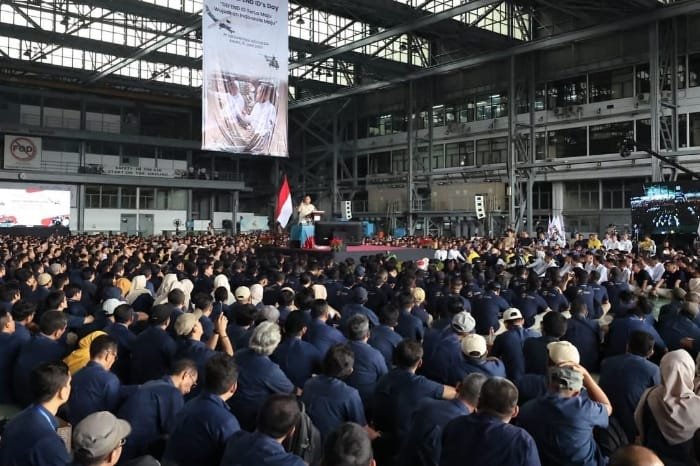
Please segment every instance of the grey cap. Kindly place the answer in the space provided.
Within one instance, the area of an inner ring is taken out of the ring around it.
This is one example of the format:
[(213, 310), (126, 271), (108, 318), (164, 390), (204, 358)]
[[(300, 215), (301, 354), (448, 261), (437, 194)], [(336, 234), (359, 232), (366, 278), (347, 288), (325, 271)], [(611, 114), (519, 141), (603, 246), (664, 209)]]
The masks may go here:
[(583, 386), (583, 374), (572, 369), (571, 368), (554, 366), (549, 368), (548, 373), (550, 382), (555, 383), (562, 389), (568, 389), (574, 391), (580, 391)]
[(280, 314), (279, 309), (274, 306), (270, 305), (264, 305), (259, 309), (258, 314), (258, 320), (263, 320), (275, 323), (279, 322)]
[(109, 412), (105, 411), (100, 411), (92, 414), (83, 419), (74, 429), (72, 442), (74, 451), (81, 451), (93, 458), (98, 458), (108, 454), (117, 448), (121, 443), (131, 432), (131, 426), (127, 421), (119, 419)]
[(469, 312), (463, 311), (454, 315), (451, 324), (453, 330), (458, 333), (464, 334), (469, 333), (473, 331), (475, 327), (475, 320)]

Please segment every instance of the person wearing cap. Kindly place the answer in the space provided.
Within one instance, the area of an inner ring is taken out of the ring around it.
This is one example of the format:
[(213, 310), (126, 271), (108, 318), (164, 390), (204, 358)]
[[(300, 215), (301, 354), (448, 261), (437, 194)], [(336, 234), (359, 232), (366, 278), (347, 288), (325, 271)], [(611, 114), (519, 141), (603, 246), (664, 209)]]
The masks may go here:
[(245, 286), (241, 286), (235, 289), (234, 296), (237, 304), (250, 304), (251, 293), (249, 287)]
[(305, 462), (299, 456), (286, 452), (283, 445), (287, 439), (293, 435), (301, 415), (298, 401), (293, 395), (283, 394), (273, 394), (265, 400), (251, 432), (239, 431), (230, 437), (226, 444), (221, 464), (222, 466), (237, 465), (307, 466)]
[(322, 359), (316, 347), (302, 339), (308, 329), (304, 312), (296, 310), (290, 313), (284, 325), (284, 335), (281, 342), (270, 357), (273, 362), (277, 363), (285, 374), (298, 390), (302, 389), (307, 380), (319, 371)]
[(531, 435), (525, 430), (510, 423), (511, 419), (518, 417), (518, 390), (511, 381), (497, 376), (486, 380), (481, 387), (476, 412), (468, 416), (461, 416), (454, 419), (445, 426), (442, 437), (442, 448), (439, 466), (462, 466), (466, 463), (478, 465), (541, 466), (537, 445)]
[[(45, 362), (60, 360), (69, 354), (69, 349), (63, 342), (62, 338), (67, 328), (67, 318), (63, 312), (53, 310), (44, 312), (40, 319), (39, 326), (39, 332), (21, 346), (16, 358), (12, 375), (12, 384), (16, 403), (24, 408), (32, 402), (32, 392), (30, 376), (32, 369)], [(11, 374), (3, 374), (3, 377), (9, 377)]]
[(322, 358), (331, 345), (341, 343), (345, 343), (346, 339), (342, 333), (328, 323), (330, 316), (328, 303), (324, 300), (317, 299), (312, 302), (310, 312), (311, 322), (305, 337), (306, 341), (315, 346)]
[(399, 307), (399, 315), (398, 324), (395, 330), (404, 338), (412, 339), (422, 343), (425, 333), (422, 321), (411, 313), (413, 302), (413, 298), (410, 291), (401, 291), (397, 298), (397, 303)]
[[(394, 457), (406, 437), (412, 416), (419, 403), (425, 399), (453, 399), (457, 393), (454, 387), (440, 384), (416, 373), (422, 364), (423, 349), (420, 343), (411, 339), (404, 339), (397, 347), (394, 353), (395, 368), (391, 370), (378, 381), (374, 394), (372, 412), (375, 427), (381, 434), (381, 448), (378, 447), (378, 460)], [(378, 462), (383, 465), (383, 460)]]
[(122, 459), (127, 460), (149, 454), (157, 458), (161, 457), (167, 435), (174, 428), (176, 417), (184, 405), (184, 398), (197, 383), (198, 373), (196, 364), (190, 360), (180, 360), (173, 363), (167, 375), (157, 380), (152, 380), (142, 385), (123, 402), (117, 413), (119, 417), (129, 422), (132, 427), (132, 431), (124, 448)]
[(697, 325), (696, 320), (700, 312), (700, 308), (698, 304), (690, 301), (684, 301), (678, 314), (667, 316), (664, 320), (659, 323), (658, 330), (660, 336), (668, 346), (669, 351), (683, 348), (688, 350), (694, 358), (700, 350), (700, 326)]
[(205, 364), (203, 390), (199, 396), (187, 402), (176, 418), (174, 426), (168, 438), (163, 458), (165, 464), (173, 463), (183, 465), (216, 466), (220, 464), (226, 442), (232, 435), (240, 430), (240, 425), (226, 403), (236, 391), (238, 378), (238, 371), (233, 359), (227, 355), (219, 353), (210, 358)]
[(172, 307), (166, 304), (161, 304), (153, 307), (148, 320), (149, 327), (141, 333), (134, 339), (131, 352), (132, 357), (130, 383), (141, 384), (151, 380), (159, 379), (166, 375), (177, 350), (176, 343), (165, 329), (169, 328), (172, 311)]
[(442, 434), (445, 426), (453, 419), (475, 412), (481, 389), (488, 376), (481, 373), (473, 373), (467, 375), (456, 384), (457, 396), (451, 400), (440, 400), (426, 399), (421, 402), (413, 415), (406, 439), (399, 455), (399, 465), (408, 466), (437, 465), (440, 460), (442, 448)]
[(653, 354), (654, 338), (647, 333), (640, 331), (631, 332), (628, 344), (627, 353), (604, 359), (601, 365), (599, 384), (602, 390), (609, 396), (613, 409), (613, 415), (621, 425), (627, 435), (629, 442), (634, 443), (637, 433), (634, 421), (634, 412), (644, 391), (660, 383), (660, 372), (659, 367), (648, 360)]
[(346, 332), (348, 339), (348, 345), (354, 355), (354, 363), (352, 373), (347, 377), (345, 381), (348, 385), (357, 389), (365, 407), (371, 407), (371, 398), (373, 395), (376, 384), (380, 377), (389, 372), (383, 355), (377, 350), (367, 343), (370, 335), (370, 327), (368, 319), (364, 315), (356, 314), (348, 320)]
[(378, 315), (380, 325), (371, 329), (370, 336), (367, 343), (381, 353), (384, 358), (387, 368), (393, 367), (393, 354), (394, 350), (403, 339), (394, 329), (398, 323), (399, 310), (394, 304), (386, 304), (379, 310)]
[(379, 325), (379, 321), (377, 316), (374, 311), (366, 307), (365, 304), (368, 298), (368, 292), (366, 288), (361, 286), (357, 286), (351, 289), (351, 302), (344, 306), (341, 311), (341, 317), (339, 325), (340, 329), (347, 335), (347, 327), (349, 319), (358, 314), (365, 316), (372, 327)]
[(467, 334), (460, 342), (461, 353), (460, 358), (456, 360), (454, 364), (450, 366), (447, 380), (447, 384), (451, 385), (455, 385), (467, 375), (473, 373), (480, 373), (490, 377), (506, 377), (506, 372), (505, 367), (502, 361), (494, 357), (488, 357), (488, 351), (486, 339), (482, 336), (477, 334)]
[(422, 367), (422, 374), (431, 379), (441, 383), (448, 383), (449, 375), (452, 367), (460, 362), (461, 358), (461, 354), (460, 343), (462, 339), (473, 331), (475, 327), (475, 321), (471, 314), (465, 311), (461, 311), (454, 315), (450, 326), (442, 330), (429, 333), (423, 346), (425, 355)]
[(73, 391), (68, 403), (68, 419), (71, 424), (75, 425), (88, 415), (98, 411), (114, 411), (127, 392), (123, 391), (118, 377), (109, 370), (117, 359), (117, 344), (115, 340), (103, 333), (92, 339), (89, 345), (89, 360), (85, 366), (74, 373), (72, 383)]
[(542, 336), (526, 338), (523, 344), (523, 352), (525, 359), (525, 372), (546, 375), (547, 373), (548, 352), (547, 347), (552, 342), (558, 341), (565, 335), (567, 328), (567, 319), (562, 315), (556, 312), (549, 312), (544, 315), (541, 325)]
[(536, 333), (528, 329), (523, 328), (524, 319), (519, 309), (514, 308), (510, 308), (503, 312), (503, 320), (506, 327), (506, 331), (500, 335), (496, 336), (491, 351), (491, 355), (502, 360), (506, 368), (506, 373), (508, 378), (516, 383), (525, 372), (525, 359), (523, 351), (523, 345), (526, 338), (538, 336)]
[(281, 333), (278, 325), (270, 322), (262, 322), (252, 332), (248, 347), (235, 353), (235, 360), (240, 372), (236, 394), (227, 402), (244, 429), (251, 430), (255, 427), (255, 420), (261, 407), (268, 396), (275, 393), (291, 393), (295, 392), (295, 386), (287, 377), (277, 364), (270, 359), (270, 355), (274, 352), (281, 340)]
[(6, 426), (0, 439), (0, 463), (4, 466), (60, 466), (68, 464), (71, 459), (65, 444), (57, 433), (59, 422), (56, 416), (58, 410), (69, 398), (71, 391), (71, 378), (67, 365), (60, 361), (39, 364), (30, 373), (29, 396), (32, 404), (14, 417)]
[[(79, 466), (113, 466), (119, 462), (126, 439), (131, 432), (131, 427), (128, 422), (117, 418), (111, 412), (101, 411), (89, 415), (76, 425), (73, 431), (72, 441), (73, 459), (72, 465)], [(148, 464), (144, 462), (139, 464)]]
[(39, 303), (44, 301), (51, 291), (51, 287), (53, 280), (52, 276), (48, 273), (42, 273), (37, 276), (36, 280), (37, 286), (32, 295), (32, 298), (34, 301)]
[[(607, 428), (612, 411), (612, 406), (606, 395), (584, 367), (573, 362), (563, 362), (556, 366), (550, 367), (548, 371), (548, 393), (523, 405), (518, 418), (519, 425), (529, 432), (535, 441), (543, 464), (547, 465), (572, 464), (605, 466), (608, 460), (599, 449), (593, 437), (593, 427)], [(583, 388), (587, 389), (585, 395), (581, 393)]]
[(547, 368), (545, 374), (525, 373), (519, 380), (517, 385), (519, 392), (519, 403), (521, 406), (528, 401), (535, 399), (546, 394), (548, 390), (548, 371), (550, 367), (558, 365), (565, 362), (573, 362), (579, 364), (582, 359), (576, 347), (566, 341), (554, 341), (547, 345), (546, 349), (547, 353)]
[(475, 332), (481, 335), (488, 335), (491, 329), (495, 332), (500, 328), (499, 316), (510, 307), (507, 301), (500, 296), (501, 292), (501, 284), (497, 281), (492, 281), (487, 285), (486, 292), (473, 300), (472, 307), (472, 314), (476, 322)]

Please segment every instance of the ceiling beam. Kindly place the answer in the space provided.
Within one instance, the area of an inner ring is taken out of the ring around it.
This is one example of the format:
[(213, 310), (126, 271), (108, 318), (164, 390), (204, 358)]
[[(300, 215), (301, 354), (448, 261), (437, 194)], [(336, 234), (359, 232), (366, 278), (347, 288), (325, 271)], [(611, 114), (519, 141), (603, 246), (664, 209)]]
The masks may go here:
[(445, 20), (450, 19), (458, 15), (497, 3), (501, 3), (502, 0), (476, 0), (433, 14), (428, 14), (418, 19), (387, 29), (383, 31), (315, 55), (311, 57), (301, 60), (295, 63), (290, 63), (289, 68), (291, 70), (320, 61), (328, 59), (342, 53), (351, 51), (364, 46), (418, 29), (420, 29)]
[(667, 6), (663, 8), (624, 19), (619, 19), (587, 28), (550, 37), (518, 45), (511, 48), (455, 61), (418, 71), (399, 77), (370, 84), (352, 87), (336, 93), (295, 102), (289, 106), (289, 110), (302, 108), (345, 97), (374, 91), (394, 85), (442, 74), (447, 74), (515, 56), (552, 48), (580, 41), (645, 25), (657, 21), (688, 14), (700, 12), (700, 2), (684, 2)]

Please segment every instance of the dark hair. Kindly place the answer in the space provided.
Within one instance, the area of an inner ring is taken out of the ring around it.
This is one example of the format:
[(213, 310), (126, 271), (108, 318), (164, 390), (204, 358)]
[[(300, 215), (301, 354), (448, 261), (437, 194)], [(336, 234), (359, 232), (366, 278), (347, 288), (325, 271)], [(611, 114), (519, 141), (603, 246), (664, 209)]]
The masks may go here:
[(214, 298), (216, 302), (226, 302), (228, 299), (229, 292), (227, 288), (222, 286), (215, 288), (214, 294)]
[(393, 304), (386, 304), (379, 310), (378, 317), (381, 324), (386, 325), (391, 327), (395, 327), (398, 323), (399, 313), (400, 315), (399, 309)]
[(296, 310), (289, 313), (284, 324), (285, 335), (290, 336), (299, 336), (306, 325), (306, 319), (305, 315), (303, 311)]
[(238, 305), (234, 314), (235, 323), (238, 325), (243, 327), (252, 325), (255, 321), (257, 313), (257, 309), (254, 305), (250, 304), (244, 305)]
[(542, 319), (542, 331), (544, 335), (560, 338), (567, 332), (567, 319), (558, 312), (547, 312)]
[(329, 377), (333, 377), (341, 379), (348, 377), (352, 373), (354, 365), (354, 353), (348, 346), (341, 344), (337, 344), (330, 347), (326, 353), (322, 363), (323, 374)]
[(64, 288), (66, 298), (71, 299), (76, 296), (76, 295), (82, 291), (82, 289), (79, 285), (75, 284), (72, 284)]
[(411, 339), (404, 339), (396, 347), (393, 354), (394, 363), (401, 368), (413, 368), (420, 360), (424, 354), (422, 346), (419, 342)]
[(293, 304), (295, 296), (293, 292), (285, 289), (286, 290), (282, 290), (278, 293), (277, 300), (278, 305), (287, 307)]
[(300, 418), (300, 410), (298, 402), (294, 395), (284, 394), (274, 394), (268, 397), (258, 413), (256, 427), (258, 432), (273, 438), (278, 439), (286, 436), (292, 428), (296, 426)]
[(51, 291), (46, 297), (44, 302), (45, 306), (45, 309), (49, 310), (53, 310), (58, 309), (59, 305), (63, 302), (66, 297), (65, 293), (62, 291)]
[(485, 381), (481, 388), (478, 404), (478, 410), (490, 412), (502, 416), (510, 416), (514, 407), (518, 404), (518, 391), (515, 385), (507, 379), (499, 377), (493, 377)]
[(364, 428), (357, 424), (349, 422), (345, 422), (336, 427), (327, 437), (325, 441), (323, 451), (322, 466), (369, 466), (373, 457), (372, 445), (368, 435)]
[(26, 319), (32, 315), (36, 313), (37, 308), (36, 304), (30, 301), (25, 300), (21, 300), (12, 305), (12, 315), (14, 320), (18, 321), (22, 321)]
[(186, 300), (186, 296), (184, 291), (178, 288), (175, 288), (170, 291), (167, 296), (168, 303), (172, 305), (178, 306), (182, 306)]
[(172, 363), (171, 368), (168, 375), (175, 375), (180, 374), (186, 371), (195, 372), (199, 372), (196, 364), (193, 360), (189, 359), (179, 359)]
[(89, 351), (91, 360), (93, 359), (102, 353), (110, 350), (116, 352), (118, 347), (117, 342), (115, 339), (108, 335), (100, 335), (93, 340), (90, 345)]
[(316, 301), (314, 297), (314, 293), (311, 287), (307, 288), (303, 288), (295, 295), (294, 302), (297, 308), (302, 310), (313, 309), (313, 303)]
[(11, 301), (16, 297), (22, 296), (19, 287), (15, 284), (4, 284), (1, 289), (0, 294), (0, 298), (2, 301), (9, 302)]
[(40, 332), (46, 335), (50, 335), (57, 331), (66, 328), (68, 321), (67, 316), (63, 312), (56, 310), (50, 310), (45, 312), (44, 312), (40, 319), (39, 326)]
[(33, 369), (30, 374), (30, 385), (32, 392), (32, 398), (34, 403), (39, 404), (49, 401), (67, 384), (70, 378), (69, 367), (62, 361), (54, 361), (41, 364)]
[(461, 382), (458, 391), (458, 397), (472, 406), (477, 406), (479, 399), (482, 387), (488, 378), (485, 374), (476, 372), (466, 375)]
[(312, 302), (310, 309), (310, 314), (313, 319), (328, 315), (328, 305), (327, 300), (317, 299)]
[(653, 350), (655, 340), (653, 336), (646, 332), (638, 330), (631, 333), (628, 340), (628, 344), (629, 352), (638, 356), (647, 357)]
[(406, 309), (412, 306), (413, 302), (413, 298), (411, 292), (407, 291), (401, 291), (397, 297), (397, 303), (400, 309)]
[(13, 318), (11, 312), (6, 309), (0, 309), (0, 332), (11, 320), (12, 322)]
[(572, 315), (582, 315), (586, 312), (589, 311), (586, 304), (584, 300), (580, 298), (576, 298), (572, 303), (571, 310)]
[(354, 341), (358, 341), (363, 339), (369, 335), (370, 328), (368, 319), (365, 315), (361, 314), (356, 314), (349, 319), (347, 323), (347, 333), (348, 339)]
[(233, 358), (223, 353), (217, 353), (210, 358), (206, 363), (204, 368), (205, 376), (204, 386), (206, 390), (216, 395), (220, 395), (225, 393), (230, 390), (232, 385), (238, 382), (238, 371)]
[(130, 322), (134, 317), (135, 312), (131, 305), (127, 304), (121, 304), (115, 308), (114, 313), (114, 318), (116, 323), (120, 323), (125, 324)]
[(205, 293), (198, 293), (193, 296), (191, 301), (194, 305), (196, 309), (205, 310), (209, 308), (213, 305), (213, 300), (210, 296)]

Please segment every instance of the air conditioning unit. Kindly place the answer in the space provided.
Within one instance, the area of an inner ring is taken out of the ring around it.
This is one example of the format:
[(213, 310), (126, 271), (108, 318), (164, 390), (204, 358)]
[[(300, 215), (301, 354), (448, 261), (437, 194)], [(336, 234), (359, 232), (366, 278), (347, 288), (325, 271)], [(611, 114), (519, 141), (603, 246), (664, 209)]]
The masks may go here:
[(639, 103), (649, 104), (650, 95), (649, 93), (641, 93), (637, 95), (637, 99)]

